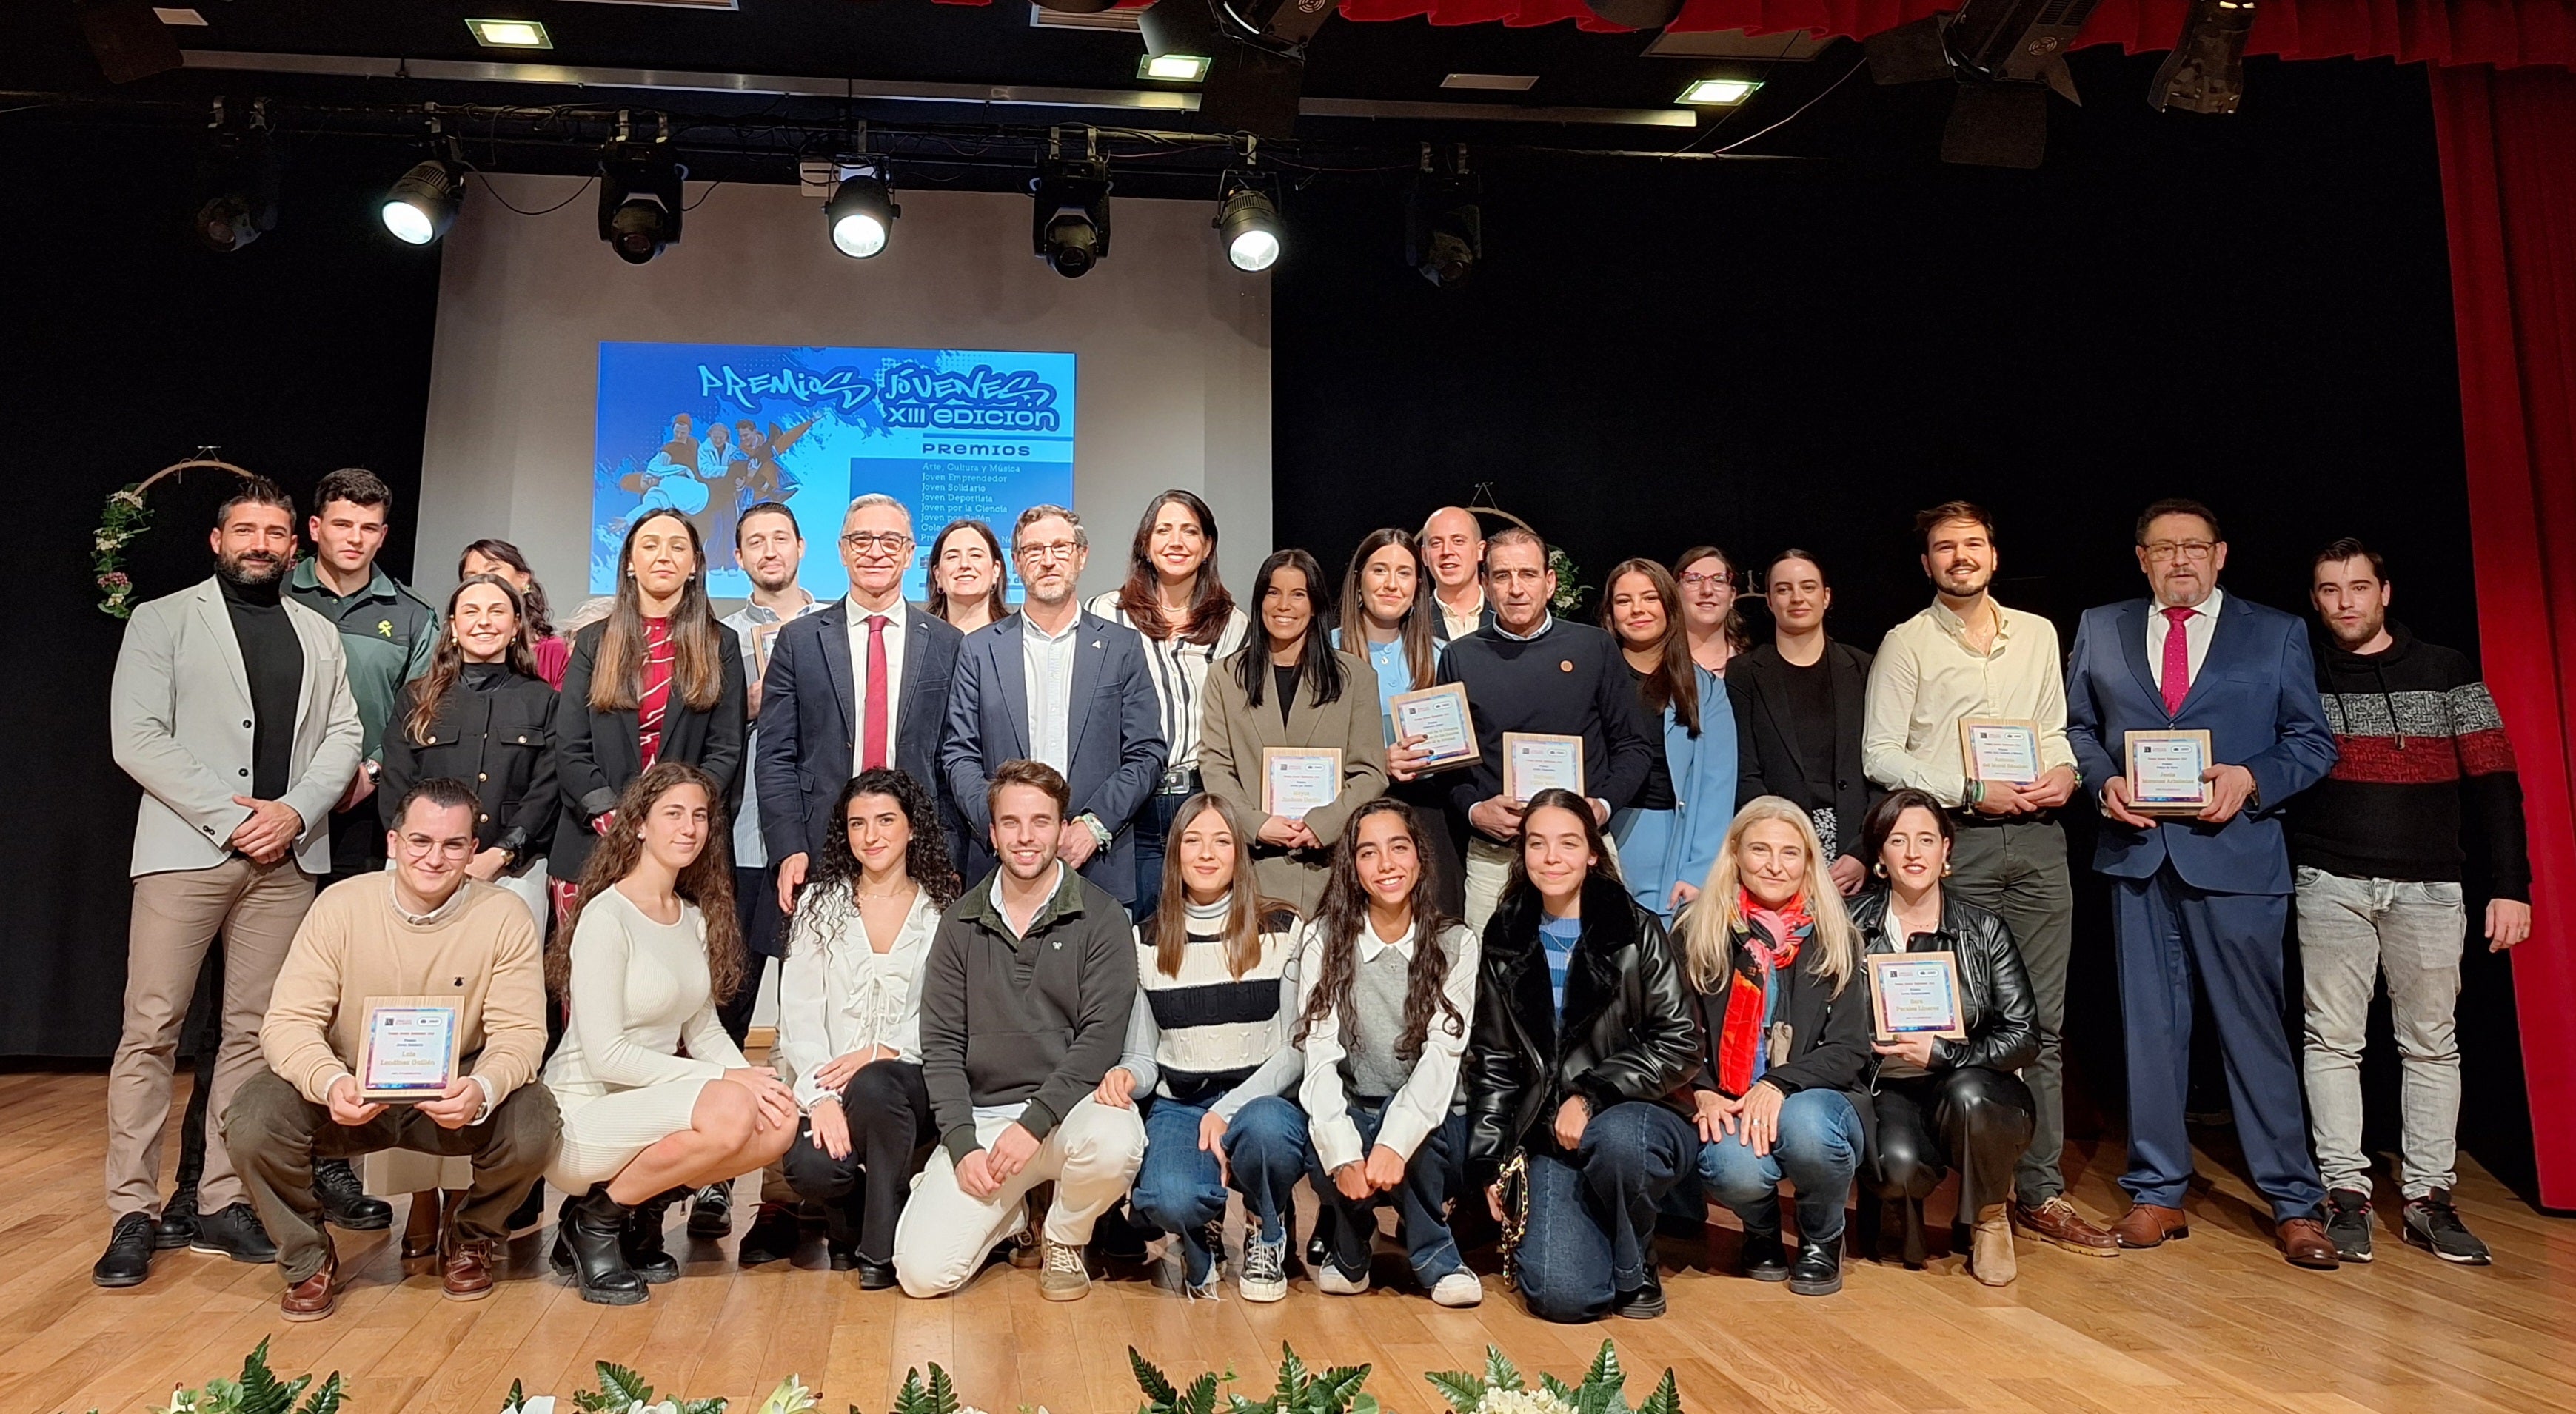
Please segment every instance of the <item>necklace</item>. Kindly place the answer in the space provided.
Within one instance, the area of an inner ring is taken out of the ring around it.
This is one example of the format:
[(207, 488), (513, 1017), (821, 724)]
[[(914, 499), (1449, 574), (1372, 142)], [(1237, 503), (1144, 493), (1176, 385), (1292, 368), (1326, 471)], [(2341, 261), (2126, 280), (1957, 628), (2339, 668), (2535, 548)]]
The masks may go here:
[(855, 895), (861, 902), (893, 900), (908, 897), (915, 889), (908, 883), (903, 887), (883, 893), (871, 893), (864, 890), (854, 890)]

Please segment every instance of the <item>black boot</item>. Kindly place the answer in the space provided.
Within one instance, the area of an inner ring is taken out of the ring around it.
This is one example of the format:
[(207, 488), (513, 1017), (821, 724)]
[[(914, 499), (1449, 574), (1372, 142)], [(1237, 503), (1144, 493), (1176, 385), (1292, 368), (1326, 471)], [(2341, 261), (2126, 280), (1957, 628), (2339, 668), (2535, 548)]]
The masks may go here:
[(198, 1233), (191, 1243), (192, 1250), (213, 1255), (225, 1256), (237, 1262), (255, 1264), (274, 1262), (278, 1252), (248, 1202), (236, 1202), (215, 1213), (204, 1215), (200, 1220)]
[(689, 1195), (685, 1188), (665, 1191), (628, 1210), (620, 1248), (628, 1266), (648, 1284), (663, 1284), (676, 1279), (680, 1272), (679, 1262), (666, 1251), (664, 1227), (667, 1212), (672, 1203)]
[(313, 1163), (314, 1193), (329, 1224), (349, 1230), (368, 1231), (388, 1229), (392, 1222), (392, 1207), (386, 1200), (365, 1194), (350, 1162), (344, 1158), (316, 1158)]
[(1642, 1284), (1635, 1289), (1618, 1293), (1613, 1304), (1613, 1313), (1623, 1318), (1636, 1319), (1654, 1319), (1665, 1314), (1667, 1306), (1659, 1275), (1650, 1261), (1645, 1270)]
[(1824, 1296), (1839, 1292), (1843, 1285), (1839, 1238), (1830, 1242), (1818, 1242), (1805, 1239), (1802, 1234), (1798, 1257), (1789, 1274), (1789, 1285), (1793, 1293), (1804, 1296)]
[(1789, 1264), (1781, 1232), (1777, 1225), (1766, 1230), (1747, 1228), (1744, 1232), (1740, 1251), (1743, 1274), (1753, 1279), (1774, 1282), (1786, 1280), (1789, 1274)]
[(650, 1296), (646, 1280), (629, 1267), (621, 1250), (629, 1210), (611, 1198), (603, 1182), (578, 1199), (567, 1198), (562, 1209), (554, 1257), (557, 1266), (570, 1269), (584, 1302), (618, 1306), (644, 1303)]
[(693, 1239), (711, 1241), (731, 1235), (731, 1184), (712, 1184), (694, 1192), (687, 1225), (687, 1235)]

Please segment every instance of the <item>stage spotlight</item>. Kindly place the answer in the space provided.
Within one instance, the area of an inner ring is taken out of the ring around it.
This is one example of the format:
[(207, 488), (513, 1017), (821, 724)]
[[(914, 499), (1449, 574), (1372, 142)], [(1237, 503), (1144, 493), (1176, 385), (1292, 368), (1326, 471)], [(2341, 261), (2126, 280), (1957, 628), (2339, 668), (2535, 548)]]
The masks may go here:
[(1228, 171), (1222, 180), (1219, 212), (1212, 224), (1218, 232), (1230, 264), (1245, 273), (1258, 273), (1271, 268), (1283, 251), (1282, 231), (1275, 198), (1270, 193), (1266, 174), (1248, 171)]
[(448, 159), (433, 158), (417, 163), (392, 186), (380, 208), (381, 219), (391, 234), (410, 245), (426, 245), (440, 238), (451, 227), (465, 194), (463, 166)]
[(626, 263), (644, 265), (682, 237), (684, 169), (675, 163), (669, 146), (667, 118), (659, 118), (659, 136), (649, 141), (631, 137), (628, 116), (620, 112), (615, 137), (602, 153), (598, 233)]
[(1436, 171), (1431, 144), (1421, 144), (1420, 164), (1408, 200), (1406, 232), (1406, 261), (1437, 287), (1452, 288), (1466, 282), (1482, 258), (1480, 180), (1468, 170), (1465, 145), (1457, 145), (1449, 172)]
[(840, 159), (840, 180), (825, 208), (828, 232), (835, 248), (848, 257), (863, 259), (878, 255), (889, 242), (891, 227), (900, 210), (891, 200), (892, 188), (890, 176), (881, 158), (853, 156)]
[(1951, 78), (1959, 85), (1941, 142), (1941, 160), (1958, 164), (2035, 168), (2043, 161), (2046, 137), (2046, 93), (2053, 90), (2071, 102), (2081, 103), (2064, 59), (2099, 0), (1969, 0), (1952, 13), (1927, 17), (1868, 37), (1863, 45), (1874, 83), (1888, 85)]
[(1050, 130), (1047, 152), (1031, 185), (1034, 199), (1032, 235), (1034, 251), (1066, 278), (1081, 277), (1110, 252), (1110, 181), (1107, 163), (1098, 157), (1096, 131), (1085, 128), (1084, 157), (1072, 158), (1062, 156), (1061, 130)]
[(204, 197), (193, 216), (193, 227), (199, 239), (211, 249), (223, 252), (239, 251), (276, 226), (282, 154), (267, 127), (263, 101), (255, 103), (250, 127), (243, 131), (223, 132), (224, 106), (221, 99), (215, 101), (212, 129), (199, 161), (197, 190)]
[(2255, 0), (2192, 0), (2180, 38), (2151, 81), (2147, 101), (2157, 109), (2177, 108), (2202, 113), (2233, 113), (2242, 96), (2242, 62), (2247, 36), (2255, 17)]

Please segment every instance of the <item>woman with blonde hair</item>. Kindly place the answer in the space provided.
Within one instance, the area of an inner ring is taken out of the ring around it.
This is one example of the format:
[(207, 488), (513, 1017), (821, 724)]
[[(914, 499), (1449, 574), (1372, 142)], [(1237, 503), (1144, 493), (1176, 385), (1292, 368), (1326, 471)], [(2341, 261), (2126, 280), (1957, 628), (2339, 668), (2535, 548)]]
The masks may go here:
[[(1863, 1079), (1875, 1059), (1856, 934), (1807, 813), (1786, 799), (1766, 795), (1747, 802), (1731, 824), (1701, 894), (1679, 920), (1684, 972), (1700, 1022), (1702, 1061), (1688, 1092), (1701, 1143), (1697, 1170), (1711, 1198), (1734, 1210), (1743, 1224), (1743, 1272), (1756, 1280), (1787, 1281), (1798, 1295), (1826, 1295), (1840, 1290), (1844, 1207), (1860, 1157), (1868, 1148), (1872, 1109)], [(1776, 1187), (1786, 1177), (1795, 1186), (1800, 1249), (1793, 1267), (1785, 1249)]]

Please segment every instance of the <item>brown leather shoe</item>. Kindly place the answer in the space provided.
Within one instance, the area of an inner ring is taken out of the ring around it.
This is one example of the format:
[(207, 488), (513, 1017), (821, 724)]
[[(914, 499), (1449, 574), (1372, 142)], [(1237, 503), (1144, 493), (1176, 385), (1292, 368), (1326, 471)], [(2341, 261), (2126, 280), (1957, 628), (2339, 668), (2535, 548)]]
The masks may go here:
[(280, 1298), (281, 1317), (290, 1322), (308, 1322), (322, 1320), (334, 1313), (340, 1294), (340, 1286), (337, 1280), (336, 1253), (327, 1253), (323, 1265), (308, 1279), (289, 1288)]
[(2336, 1270), (2340, 1264), (2337, 1250), (2320, 1222), (2310, 1217), (2281, 1220), (2276, 1226), (2276, 1233), (2286, 1258), (2292, 1265), (2311, 1270)]
[(448, 1299), (464, 1301), (480, 1299), (490, 1294), (495, 1284), (495, 1270), (503, 1260), (497, 1244), (489, 1240), (455, 1235), (450, 1238), (442, 1263), (442, 1294)]
[(2040, 1240), (2083, 1255), (2106, 1258), (2117, 1256), (2123, 1243), (2108, 1230), (2090, 1222), (2061, 1194), (2034, 1208), (2015, 1201), (2012, 1206), (2012, 1218), (2017, 1224)]
[(2153, 1248), (2168, 1240), (2178, 1240), (2190, 1236), (2187, 1216), (2183, 1209), (2136, 1202), (2111, 1228), (2111, 1234), (2121, 1248)]

